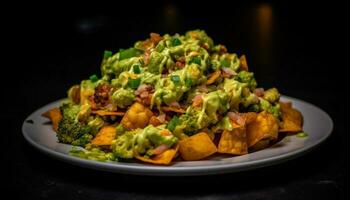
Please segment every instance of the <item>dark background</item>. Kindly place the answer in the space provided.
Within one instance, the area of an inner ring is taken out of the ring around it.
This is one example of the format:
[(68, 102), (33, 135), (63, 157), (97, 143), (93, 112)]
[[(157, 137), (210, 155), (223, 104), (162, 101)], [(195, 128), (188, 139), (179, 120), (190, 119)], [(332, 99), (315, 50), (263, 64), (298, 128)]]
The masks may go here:
[[(10, 145), (5, 157), (9, 164), (9, 190), (13, 198), (26, 199), (155, 199), (194, 199), (198, 198), (221, 199), (340, 199), (345, 197), (344, 183), (347, 172), (345, 168), (345, 145), (344, 141), (345, 121), (344, 95), (340, 92), (345, 83), (341, 63), (342, 37), (346, 24), (340, 15), (341, 5), (326, 3), (309, 4), (292, 2), (281, 4), (261, 1), (245, 3), (216, 1), (211, 3), (202, 2), (190, 3), (165, 1), (161, 3), (149, 2), (140, 3), (132, 2), (128, 5), (118, 4), (112, 7), (114, 16), (91, 15), (67, 16), (64, 9), (54, 12), (43, 9), (19, 16), (11, 23), (12, 37), (9, 42), (15, 41), (16, 50), (10, 52), (15, 57), (7, 69), (11, 71), (10, 79), (20, 80), (10, 87), (11, 92), (16, 93), (16, 98), (10, 98), (11, 106), (6, 106), (1, 119), (10, 129), (6, 132), (5, 143)], [(43, 105), (64, 97), (69, 86), (98, 72), (104, 49), (115, 51), (131, 46), (136, 40), (145, 39), (150, 32), (167, 33), (182, 33), (197, 28), (206, 30), (216, 43), (225, 44), (230, 52), (247, 55), (250, 70), (255, 73), (259, 85), (266, 88), (274, 86), (278, 87), (281, 93), (308, 101), (320, 107), (330, 114), (334, 122), (334, 130), (330, 138), (314, 151), (300, 158), (278, 165), (248, 172), (204, 177), (148, 177), (114, 174), (85, 169), (60, 162), (40, 153), (26, 143), (22, 136), (21, 125), (26, 116)]]

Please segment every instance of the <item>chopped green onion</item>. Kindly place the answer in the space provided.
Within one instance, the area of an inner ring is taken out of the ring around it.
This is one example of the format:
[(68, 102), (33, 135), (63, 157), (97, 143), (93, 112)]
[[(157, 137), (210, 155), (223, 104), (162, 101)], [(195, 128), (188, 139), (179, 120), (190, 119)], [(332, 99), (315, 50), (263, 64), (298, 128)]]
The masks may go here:
[(104, 52), (104, 58), (107, 58), (112, 56), (114, 54), (110, 51), (106, 50)]
[(89, 77), (90, 81), (95, 82), (97, 82), (99, 79), (95, 73), (94, 75), (92, 75)]
[(141, 79), (140, 78), (134, 79), (133, 79), (129, 77), (127, 85), (131, 88), (133, 89), (137, 89), (139, 86), (141, 82)]
[(189, 62), (189, 64), (195, 63), (196, 64), (201, 65), (201, 58), (199, 57), (193, 57)]
[(134, 48), (130, 48), (125, 50), (121, 49), (119, 52), (119, 60), (129, 59), (127, 58), (129, 58), (138, 56), (142, 54), (144, 52), (142, 51)]
[(189, 88), (192, 86), (192, 82), (193, 83), (191, 78), (187, 78), (185, 81), (185, 86)]
[(178, 117), (176, 116), (174, 116), (169, 122), (166, 127), (169, 131), (173, 132), (178, 124), (179, 124), (180, 121)]
[(181, 45), (182, 44), (180, 40), (181, 39), (175, 38), (174, 37), (171, 41), (171, 45), (174, 47), (175, 46)]
[(136, 74), (140, 74), (141, 72), (140, 66), (138, 65), (134, 65), (133, 68), (133, 72)]
[(295, 136), (302, 138), (309, 136), (308, 135), (308, 134), (304, 132), (301, 132), (299, 133)]
[(230, 61), (226, 60), (223, 60), (220, 62), (223, 67), (230, 67)]
[(180, 83), (180, 77), (177, 75), (172, 75), (170, 78), (174, 83), (176, 85)]

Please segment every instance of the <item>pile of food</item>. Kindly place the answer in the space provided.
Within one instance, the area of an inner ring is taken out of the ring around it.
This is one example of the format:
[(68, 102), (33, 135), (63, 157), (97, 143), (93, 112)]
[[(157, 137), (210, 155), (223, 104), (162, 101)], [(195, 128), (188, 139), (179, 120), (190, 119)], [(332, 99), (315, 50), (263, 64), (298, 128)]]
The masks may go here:
[(128, 159), (135, 159), (150, 163), (167, 165), (176, 160), (200, 160), (217, 153), (235, 155), (244, 155), (250, 152), (266, 148), (275, 143), (288, 133), (297, 133), (302, 131), (302, 115), (288, 103), (279, 102), (280, 95), (276, 87), (266, 90), (258, 87), (253, 73), (249, 71), (245, 55), (239, 57), (233, 53), (228, 53), (226, 47), (220, 44), (214, 44), (213, 40), (202, 30), (194, 30), (182, 35), (176, 34), (172, 36), (152, 33), (148, 39), (136, 42), (134, 46), (128, 49), (120, 49), (116, 54), (105, 50), (101, 68), (101, 75), (92, 75), (89, 79), (71, 87), (68, 92), (68, 99), (64, 101), (60, 107), (48, 111), (42, 115), (51, 120), (59, 142), (84, 147), (84, 149), (72, 148), (71, 155), (102, 161), (122, 161)]

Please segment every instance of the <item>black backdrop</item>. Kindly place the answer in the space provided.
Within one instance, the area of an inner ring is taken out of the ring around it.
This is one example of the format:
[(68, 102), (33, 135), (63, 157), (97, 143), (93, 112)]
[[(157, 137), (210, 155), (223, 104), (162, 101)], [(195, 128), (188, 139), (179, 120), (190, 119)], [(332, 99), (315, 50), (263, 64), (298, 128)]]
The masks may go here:
[[(204, 197), (210, 199), (315, 199), (339, 199), (343, 196), (344, 176), (348, 173), (345, 169), (344, 126), (344, 96), (339, 92), (343, 84), (341, 67), (338, 63), (342, 49), (336, 46), (342, 44), (341, 37), (346, 23), (342, 24), (339, 14), (341, 5), (293, 3), (252, 2), (246, 3), (235, 2), (227, 3), (219, 1), (208, 3), (203, 2), (183, 3), (166, 1), (161, 3), (142, 3), (132, 2), (128, 5), (120, 4), (114, 5), (113, 16), (93, 15), (67, 16), (64, 10), (52, 12), (33, 12), (10, 19), (4, 18), (10, 25), (11, 36), (9, 42), (14, 43), (15, 49), (10, 52), (14, 58), (8, 68), (11, 72), (11, 79), (16, 78), (15, 89), (10, 91), (16, 93), (16, 98), (10, 99), (11, 105), (5, 107), (1, 120), (8, 128), (5, 139), (9, 147), (5, 157), (8, 162), (10, 174), (9, 186), (13, 195), (22, 199), (105, 199), (109, 198), (152, 199), (176, 198), (191, 199)], [(147, 38), (150, 32), (167, 33), (180, 33), (197, 28), (206, 30), (216, 43), (224, 43), (229, 51), (247, 55), (249, 67), (254, 71), (260, 86), (265, 87), (277, 86), (283, 94), (299, 98), (319, 106), (331, 115), (335, 124), (332, 136), (321, 146), (307, 155), (280, 165), (242, 173), (203, 177), (173, 178), (145, 177), (113, 174), (84, 169), (54, 160), (38, 152), (26, 143), (21, 134), (21, 125), (26, 116), (36, 109), (50, 102), (65, 96), (68, 87), (97, 72), (105, 49), (114, 51), (131, 46), (137, 40)]]

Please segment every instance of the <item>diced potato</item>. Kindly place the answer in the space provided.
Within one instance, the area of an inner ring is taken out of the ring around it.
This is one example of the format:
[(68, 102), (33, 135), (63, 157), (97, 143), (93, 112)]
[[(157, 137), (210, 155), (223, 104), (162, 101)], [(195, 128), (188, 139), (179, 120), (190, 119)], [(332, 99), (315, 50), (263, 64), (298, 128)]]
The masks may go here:
[(243, 155), (248, 153), (248, 147), (247, 142), (246, 131), (245, 127), (239, 127), (241, 128), (236, 128), (231, 131), (229, 131), (225, 130), (222, 134), (219, 143), (218, 148), (218, 152), (236, 155)]
[(135, 155), (135, 158), (144, 162), (148, 163), (164, 165), (169, 165), (173, 159), (174, 158), (176, 157), (177, 152), (179, 148), (178, 144), (177, 146), (176, 144), (175, 148), (171, 149), (169, 149), (160, 154), (150, 158), (147, 158), (139, 155)]
[(207, 133), (203, 132), (197, 134), (190, 137), (184, 139), (179, 142), (179, 150), (181, 155), (184, 160), (190, 161), (199, 160), (209, 156), (217, 152), (217, 149), (215, 145), (208, 135)]
[(291, 103), (286, 103), (280, 102), (281, 109), (282, 115), (282, 122), (281, 129), (278, 131), (283, 132), (298, 132), (302, 131), (302, 121), (303, 121), (301, 113), (297, 110), (293, 108), (292, 107)]
[(61, 112), (59, 108), (54, 108), (42, 114), (42, 116), (46, 117), (46, 118), (50, 119), (53, 125), (53, 130), (57, 132), (59, 123), (61, 121), (62, 117), (62, 116)]
[(153, 114), (151, 110), (143, 105), (137, 102), (130, 107), (124, 116), (121, 122), (124, 127), (131, 130), (134, 129), (138, 128), (142, 128), (146, 127), (149, 123), (150, 118), (154, 115)]
[(266, 139), (272, 140), (276, 140), (278, 137), (278, 128), (279, 128), (277, 119), (271, 114), (270, 114), (265, 111), (264, 111), (260, 113), (259, 113), (254, 121), (247, 125), (247, 137), (248, 147), (250, 147), (254, 145), (261, 140)]
[(112, 142), (115, 138), (117, 133), (116, 132), (116, 127), (112, 126), (105, 126), (100, 129), (96, 136), (91, 142), (92, 145), (97, 146), (110, 147), (112, 143)]

